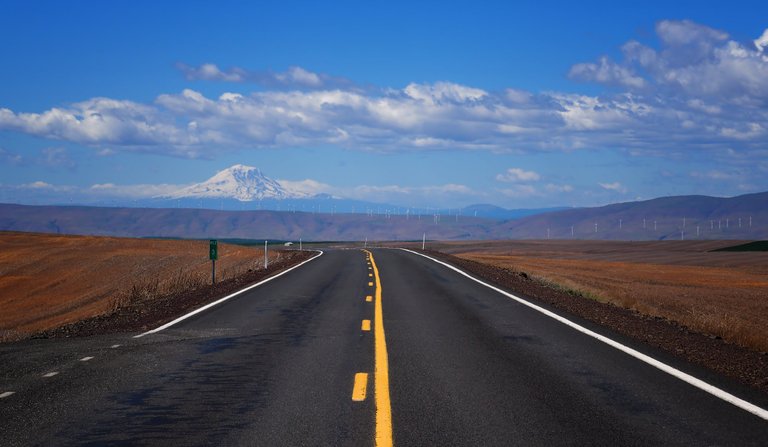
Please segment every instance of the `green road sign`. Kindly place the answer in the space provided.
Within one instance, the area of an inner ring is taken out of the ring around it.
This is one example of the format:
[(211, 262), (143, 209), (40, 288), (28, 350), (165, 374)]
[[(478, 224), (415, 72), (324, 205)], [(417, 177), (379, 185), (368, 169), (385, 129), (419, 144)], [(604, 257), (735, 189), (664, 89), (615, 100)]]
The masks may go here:
[(217, 260), (218, 258), (218, 251), (217, 240), (210, 240), (209, 258), (212, 260)]

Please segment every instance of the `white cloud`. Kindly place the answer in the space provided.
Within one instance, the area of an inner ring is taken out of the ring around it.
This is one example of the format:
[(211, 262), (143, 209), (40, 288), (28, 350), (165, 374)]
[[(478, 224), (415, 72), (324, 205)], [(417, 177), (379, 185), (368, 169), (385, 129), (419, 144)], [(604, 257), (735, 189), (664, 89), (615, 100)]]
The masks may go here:
[(324, 193), (333, 195), (335, 188), (330, 185), (315, 180), (309, 179), (294, 181), (281, 179), (277, 182), (290, 192), (307, 195), (314, 195)]
[(656, 25), (656, 33), (661, 43), (661, 48), (657, 50), (632, 40), (623, 46), (624, 60), (618, 64), (603, 56), (597, 63), (584, 63), (573, 66), (569, 74), (575, 79), (622, 86), (634, 91), (659, 92), (668, 95), (679, 95), (700, 99), (704, 97), (732, 104), (754, 101), (765, 103), (768, 99), (768, 56), (764, 55), (765, 44), (768, 40), (768, 30), (759, 38), (754, 41), (754, 48), (729, 39), (728, 33), (685, 20), (680, 21), (663, 20)]
[(602, 57), (597, 64), (593, 63), (582, 63), (574, 65), (569, 72), (569, 76), (575, 79), (598, 82), (608, 84), (615, 84), (626, 87), (638, 88), (642, 88), (646, 85), (646, 81), (641, 77), (634, 74), (631, 69), (619, 65), (610, 61), (606, 57)]
[(506, 172), (497, 175), (496, 178), (497, 181), (506, 182), (522, 182), (537, 181), (541, 178), (539, 174), (533, 171), (526, 171), (520, 168), (509, 168)]
[(197, 67), (193, 67), (183, 64), (177, 64), (177, 68), (184, 73), (186, 78), (190, 80), (222, 81), (229, 82), (241, 82), (245, 81), (245, 73), (241, 70), (237, 68), (232, 69), (226, 72), (220, 70), (217, 65), (209, 63), (205, 63)]
[(611, 183), (598, 183), (599, 186), (605, 190), (618, 192), (623, 194), (627, 193), (627, 189), (619, 182), (613, 182)]
[(765, 52), (768, 47), (768, 29), (766, 29), (760, 37), (754, 40), (754, 44), (758, 51), (763, 52)]
[(118, 185), (111, 183), (105, 183), (101, 184), (94, 184), (80, 191), (85, 195), (94, 195), (134, 199), (146, 199), (168, 195), (190, 185), (164, 184), (146, 184)]
[(179, 62), (176, 66), (178, 70), (182, 72), (187, 80), (194, 81), (201, 80), (240, 83), (255, 83), (270, 87), (275, 87), (309, 89), (345, 87), (353, 87), (352, 83), (344, 78), (334, 77), (328, 75), (315, 73), (298, 66), (291, 66), (284, 72), (260, 71), (253, 71), (235, 67), (222, 71), (216, 64), (206, 63), (196, 67)]
[[(747, 46), (731, 40), (726, 33), (687, 21), (661, 21), (656, 28), (661, 47), (655, 48), (634, 41), (624, 44), (622, 61), (606, 59), (573, 67), (572, 77), (608, 84), (619, 90), (599, 95), (552, 92), (537, 93), (511, 88), (496, 92), (449, 82), (411, 83), (402, 88), (356, 89), (338, 79), (294, 66), (283, 72), (260, 72), (233, 68), (224, 70), (215, 65), (178, 66), (190, 79), (235, 82), (260, 82), (266, 89), (250, 93), (231, 91), (210, 97), (191, 89), (160, 95), (151, 104), (100, 97), (35, 113), (0, 108), (0, 130), (86, 145), (103, 154), (131, 151), (186, 157), (215, 157), (224, 151), (275, 148), (336, 146), (354, 150), (385, 152), (458, 150), (515, 153), (609, 149), (635, 155), (678, 157), (687, 150), (722, 153), (728, 148), (738, 155), (756, 161), (768, 135), (768, 56), (760, 45), (766, 34)], [(0, 161), (11, 160), (0, 152)]]
[(54, 185), (48, 183), (43, 181), (37, 181), (30, 183), (21, 185), (20, 184), (21, 188), (32, 189), (51, 189), (55, 188)]

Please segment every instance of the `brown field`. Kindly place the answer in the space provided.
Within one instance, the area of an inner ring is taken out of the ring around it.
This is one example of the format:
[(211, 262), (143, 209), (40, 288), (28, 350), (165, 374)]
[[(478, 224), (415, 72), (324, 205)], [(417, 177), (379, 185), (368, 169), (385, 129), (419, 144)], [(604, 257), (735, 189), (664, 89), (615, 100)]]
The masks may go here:
[(472, 260), (527, 273), (558, 288), (577, 290), (600, 301), (605, 301), (649, 315), (663, 317), (680, 323), (694, 330), (717, 336), (748, 348), (768, 352), (768, 252), (708, 252), (713, 249), (737, 244), (732, 241), (692, 242), (527, 241), (467, 242), (433, 244), (431, 248)]
[[(123, 303), (138, 299), (150, 299), (154, 296), (210, 282), (211, 264), (208, 258), (208, 241), (161, 240), (53, 235), (26, 233), (0, 232), (0, 340), (14, 339), (93, 316), (109, 312)], [(230, 278), (250, 269), (263, 268), (263, 249), (224, 244), (220, 244), (217, 265), (217, 280)], [(280, 256), (279, 252), (270, 251), (270, 262), (275, 261)]]

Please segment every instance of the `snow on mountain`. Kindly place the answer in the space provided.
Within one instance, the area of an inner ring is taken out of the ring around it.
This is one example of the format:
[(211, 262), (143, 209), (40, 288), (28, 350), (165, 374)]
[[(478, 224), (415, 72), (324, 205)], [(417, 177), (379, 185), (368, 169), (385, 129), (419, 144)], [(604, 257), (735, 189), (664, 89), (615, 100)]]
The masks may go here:
[(238, 164), (219, 172), (208, 180), (185, 188), (163, 197), (172, 199), (189, 198), (220, 198), (235, 199), (241, 201), (250, 201), (266, 199), (285, 199), (308, 198), (312, 195), (291, 190), (284, 187), (277, 181), (266, 176), (258, 168)]

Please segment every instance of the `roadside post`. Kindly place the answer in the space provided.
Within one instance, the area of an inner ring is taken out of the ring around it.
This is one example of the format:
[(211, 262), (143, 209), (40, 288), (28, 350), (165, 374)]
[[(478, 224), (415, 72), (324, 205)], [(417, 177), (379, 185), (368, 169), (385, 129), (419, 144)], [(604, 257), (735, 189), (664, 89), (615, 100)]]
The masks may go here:
[(209, 251), (209, 257), (212, 262), (212, 284), (215, 284), (215, 263), (218, 258), (218, 251), (217, 240), (210, 240)]
[(268, 241), (265, 240), (264, 247), (264, 265), (265, 271), (268, 267), (268, 253), (267, 255), (268, 247)]

